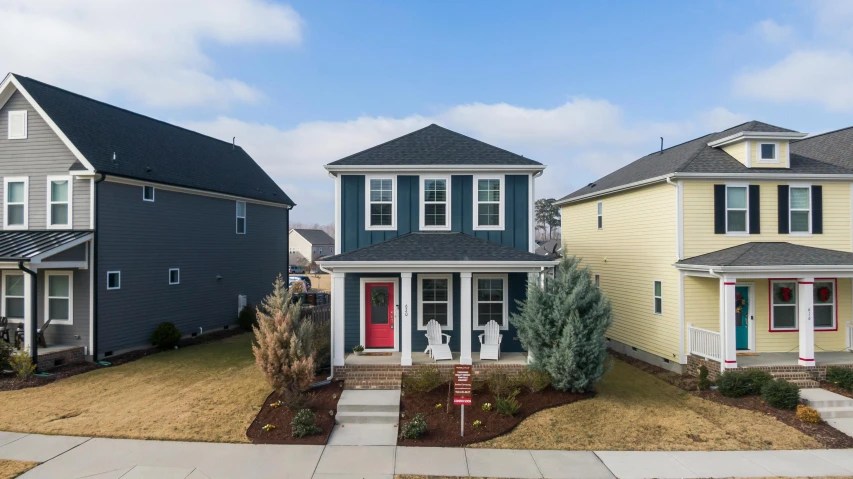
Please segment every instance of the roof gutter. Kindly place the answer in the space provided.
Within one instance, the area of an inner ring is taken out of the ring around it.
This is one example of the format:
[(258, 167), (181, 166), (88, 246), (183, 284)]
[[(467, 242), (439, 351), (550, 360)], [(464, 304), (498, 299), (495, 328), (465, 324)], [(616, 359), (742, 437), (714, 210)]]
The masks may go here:
[(555, 206), (561, 206), (583, 201), (593, 198), (602, 196), (626, 190), (633, 189), (664, 181), (670, 182), (668, 180), (676, 175), (672, 173), (667, 174), (610, 188), (608, 188), (595, 192), (582, 195), (575, 197), (561, 199), (555, 202)]
[(25, 330), (25, 334), (30, 334), (32, 347), (31, 356), (33, 364), (38, 365), (38, 339), (39, 335), (37, 307), (38, 306), (37, 291), (38, 282), (36, 272), (25, 267), (24, 265), (24, 261), (18, 261), (18, 269), (28, 274), (32, 280), (31, 295), (31, 311), (33, 328), (26, 325), (29, 330)]
[(714, 272), (725, 273), (764, 273), (789, 272), (793, 271), (800, 272), (820, 271), (839, 272), (853, 272), (853, 264), (849, 265), (789, 265), (767, 266), (721, 266), (682, 264), (676, 264), (673, 265), (680, 270), (686, 271), (709, 272), (712, 276), (720, 277)]
[(546, 167), (546, 165), (504, 165), (496, 164), (474, 165), (362, 165), (334, 165), (328, 164), (323, 167), (330, 173), (340, 172), (345, 173), (368, 172), (384, 172), (413, 171), (417, 172), (426, 171), (436, 172), (449, 171), (459, 172), (460, 171), (480, 172), (485, 169), (494, 170), (525, 172), (542, 172)]

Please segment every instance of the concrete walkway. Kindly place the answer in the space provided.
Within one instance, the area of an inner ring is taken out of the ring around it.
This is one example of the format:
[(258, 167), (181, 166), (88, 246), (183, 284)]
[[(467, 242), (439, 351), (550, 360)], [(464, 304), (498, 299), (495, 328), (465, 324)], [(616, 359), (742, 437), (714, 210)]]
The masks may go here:
[(853, 476), (853, 450), (763, 451), (725, 452), (540, 451), (449, 448), (422, 448), (387, 446), (291, 446), (173, 442), (34, 435), (0, 432), (0, 459), (39, 461), (41, 465), (21, 476), (25, 479), (51, 478), (128, 479), (173, 479), (294, 478), (306, 479), (391, 478), (396, 474), (517, 478), (648, 478)]

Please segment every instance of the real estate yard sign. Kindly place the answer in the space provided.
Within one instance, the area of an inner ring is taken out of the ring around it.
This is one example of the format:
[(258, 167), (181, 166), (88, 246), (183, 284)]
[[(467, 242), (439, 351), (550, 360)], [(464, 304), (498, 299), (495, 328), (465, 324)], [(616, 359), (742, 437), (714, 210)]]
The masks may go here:
[(453, 396), (454, 405), (461, 405), (461, 423), (460, 434), (464, 437), (464, 411), (465, 405), (472, 405), (472, 365), (460, 365), (458, 364), (454, 366), (454, 376), (453, 380), (454, 390), (454, 398)]

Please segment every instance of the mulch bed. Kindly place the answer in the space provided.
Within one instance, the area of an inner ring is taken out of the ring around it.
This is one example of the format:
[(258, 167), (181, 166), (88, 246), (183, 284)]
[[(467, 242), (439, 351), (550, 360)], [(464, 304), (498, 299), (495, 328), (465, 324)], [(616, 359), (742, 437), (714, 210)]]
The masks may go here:
[[(283, 405), (273, 409), (271, 404), (281, 399), (281, 394), (274, 392), (267, 397), (260, 411), (246, 432), (247, 437), (253, 444), (292, 444), (325, 445), (334, 426), (335, 422), (334, 417), (329, 415), (330, 410), (337, 411), (337, 406), (342, 390), (336, 382), (327, 385), (318, 387), (306, 393), (311, 396), (308, 406), (316, 415), (316, 424), (323, 430), (321, 434), (300, 438), (296, 438), (291, 435), (291, 422), (296, 413)], [(268, 431), (261, 429), (269, 423), (276, 427)], [(334, 393), (337, 398), (331, 398)]]
[[(68, 364), (54, 368), (48, 371), (51, 375), (46, 377), (35, 376), (25, 381), (19, 381), (11, 371), (0, 371), (0, 392), (44, 386), (59, 380), (101, 368), (110, 367), (87, 361), (78, 363)], [(221, 340), (246, 332), (238, 328), (224, 330), (220, 330), (208, 333), (204, 335), (182, 339), (179, 343), (180, 348)], [(149, 348), (132, 351), (119, 355), (109, 357), (104, 359), (113, 366), (122, 365), (162, 351), (156, 347)]]
[(833, 383), (824, 380), (820, 382), (820, 387), (827, 390), (844, 396), (853, 399), (853, 393), (842, 388)]
[[(806, 423), (796, 417), (795, 411), (778, 409), (770, 406), (757, 396), (749, 396), (738, 398), (730, 398), (724, 396), (715, 390), (698, 391), (698, 378), (675, 373), (614, 351), (608, 351), (610, 355), (650, 374), (674, 386), (691, 393), (701, 398), (729, 406), (753, 411), (772, 416), (781, 422), (796, 429), (813, 438), (826, 448), (833, 449), (849, 448), (853, 447), (853, 438), (824, 423)], [(823, 382), (821, 386), (838, 393), (853, 397), (833, 384)], [(831, 385), (834, 389), (825, 386)]]
[[(418, 439), (398, 439), (398, 446), (434, 446), (449, 447), (460, 446), (483, 441), (508, 433), (524, 419), (537, 412), (546, 409), (594, 397), (594, 393), (586, 394), (576, 394), (557, 391), (550, 387), (538, 393), (521, 392), (516, 398), (521, 404), (520, 413), (514, 417), (505, 416), (497, 412), (494, 408), (495, 403), (493, 395), (485, 390), (473, 394), (473, 406), (465, 406), (465, 436), (460, 438), (460, 406), (452, 406), (452, 398), (448, 394), (448, 384), (445, 384), (428, 393), (405, 392), (401, 399), (401, 412), (407, 416), (401, 419), (400, 427), (418, 413), (424, 414), (428, 427), (426, 434)], [(482, 410), (482, 405), (487, 402), (492, 403), (493, 409), (488, 412)], [(473, 424), (477, 419), (483, 423), (480, 427), (474, 429)], [(442, 408), (436, 408), (436, 404), (441, 404)]]

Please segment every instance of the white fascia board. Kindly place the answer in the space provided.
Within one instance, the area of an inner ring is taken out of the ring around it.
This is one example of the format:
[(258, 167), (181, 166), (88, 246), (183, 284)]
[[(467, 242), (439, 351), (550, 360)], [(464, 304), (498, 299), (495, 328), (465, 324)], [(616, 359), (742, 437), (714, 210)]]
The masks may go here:
[(443, 172), (454, 173), (471, 173), (488, 171), (489, 173), (500, 172), (532, 173), (541, 172), (547, 167), (544, 165), (325, 165), (324, 168), (331, 173), (344, 173), (349, 174), (372, 173), (380, 172), (387, 173), (418, 172), (428, 172), (432, 174), (439, 174)]
[(677, 269), (685, 271), (705, 272), (709, 273), (712, 271), (717, 274), (723, 273), (739, 277), (745, 277), (742, 275), (749, 275), (749, 277), (767, 277), (767, 275), (773, 275), (777, 277), (787, 274), (798, 277), (805, 275), (819, 277), (827, 275), (835, 275), (840, 273), (846, 276), (853, 276), (853, 265), (793, 265), (771, 266), (719, 266), (684, 264), (673, 264)]
[(630, 189), (638, 188), (652, 184), (666, 181), (670, 178), (674, 178), (674, 174), (670, 173), (665, 175), (650, 178), (614, 187), (608, 188), (576, 197), (565, 199), (555, 202), (555, 206), (560, 206), (587, 200), (593, 198), (606, 195), (617, 192)]
[(537, 272), (546, 267), (552, 267), (558, 265), (560, 261), (553, 260), (549, 261), (532, 261), (516, 262), (482, 261), (447, 262), (437, 261), (317, 261), (319, 267), (324, 270), (333, 270), (337, 272), (365, 272), (369, 271), (382, 272), (398, 272), (403, 271), (426, 272), (460, 272), (464, 271), (479, 272)]
[(848, 182), (853, 180), (853, 174), (822, 174), (800, 173), (769, 173), (752, 172), (748, 173), (672, 173), (672, 179), (693, 179), (716, 180), (782, 180), (786, 181), (795, 180), (807, 180), (834, 181)]
[(110, 182), (136, 186), (153, 186), (157, 189), (197, 195), (245, 202), (250, 203), (282, 208), (291, 209), (293, 205), (282, 203), (278, 203), (261, 200), (235, 195), (224, 193), (220, 193), (207, 190), (165, 184), (154, 181), (147, 181), (124, 177), (111, 174), (106, 174), (105, 181)]
[(792, 140), (801, 139), (807, 137), (809, 133), (789, 132), (747, 132), (743, 131), (708, 143), (708, 147), (717, 147), (744, 140)]

